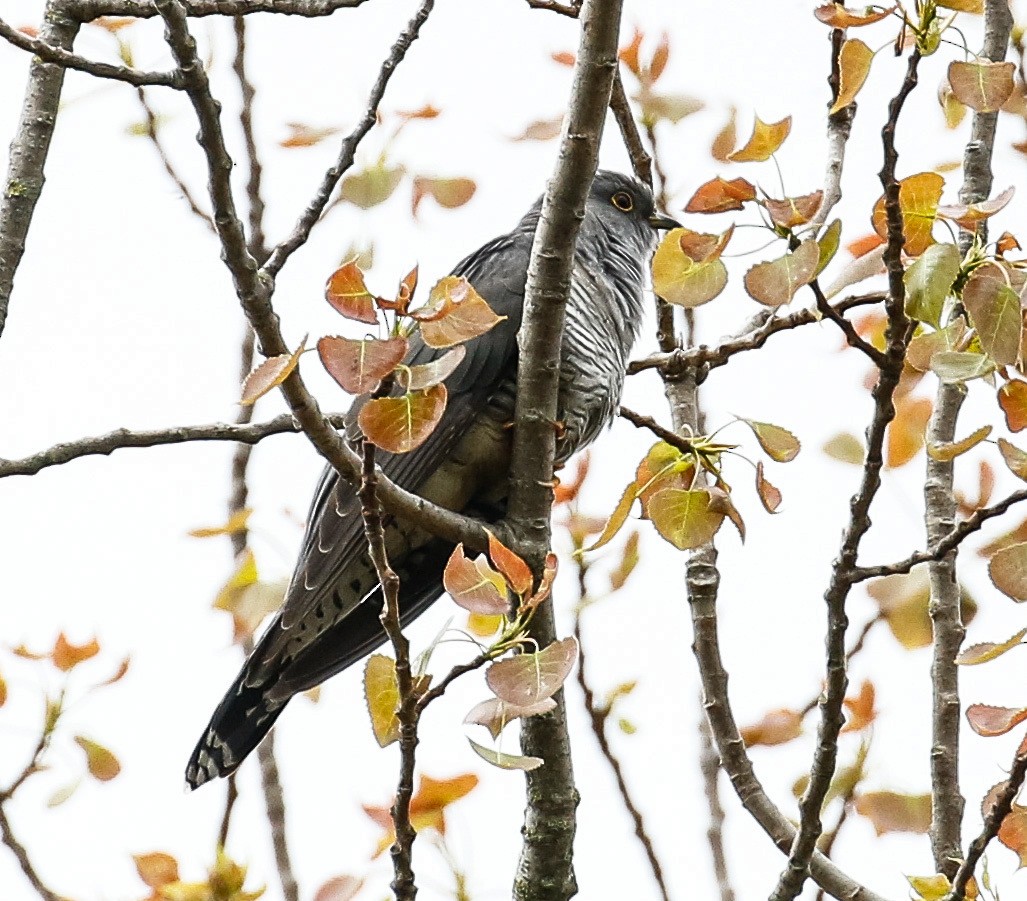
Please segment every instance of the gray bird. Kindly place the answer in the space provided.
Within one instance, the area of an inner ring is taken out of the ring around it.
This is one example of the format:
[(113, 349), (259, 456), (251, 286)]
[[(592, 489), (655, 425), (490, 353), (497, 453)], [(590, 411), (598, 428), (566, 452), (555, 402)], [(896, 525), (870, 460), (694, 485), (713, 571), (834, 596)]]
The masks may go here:
[[(329, 467), (323, 474), (314, 495), (299, 559), (283, 604), (214, 713), (186, 768), (186, 781), (192, 788), (234, 771), (265, 736), (292, 696), (311, 688), (348, 667), (386, 641), (379, 619), (382, 603), (380, 586), (366, 547), (359, 503), (353, 489)], [(404, 455), (377, 454), (384, 475), (398, 485), (444, 507), (492, 522), (505, 514), (518, 355), (516, 338), (521, 322), (529, 256), (542, 205), (541, 197), (510, 233), (494, 239), (459, 263), (452, 273), (466, 277), (497, 314), (508, 318), (485, 334), (466, 343), (466, 357), (447, 380), (448, 402), (443, 418), (431, 436), (418, 449)], [(678, 224), (656, 212), (651, 191), (639, 181), (618, 173), (600, 170), (591, 187), (576, 248), (562, 347), (558, 405), (562, 427), (555, 456), (558, 465), (594, 440), (615, 415), (622, 391), (626, 364), (640, 324), (646, 272), (658, 231)], [(408, 523), (389, 518), (386, 535), (390, 562), (401, 578), (400, 603), (403, 624), (411, 622), (443, 593), (442, 572), (454, 546)], [(406, 363), (422, 365), (444, 352), (426, 346), (415, 333)]]

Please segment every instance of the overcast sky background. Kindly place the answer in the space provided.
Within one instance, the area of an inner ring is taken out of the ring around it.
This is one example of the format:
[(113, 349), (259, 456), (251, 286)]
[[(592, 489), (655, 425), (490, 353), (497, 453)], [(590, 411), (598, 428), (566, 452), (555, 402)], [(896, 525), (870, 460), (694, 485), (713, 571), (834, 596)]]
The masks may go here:
[[(46, 650), (62, 628), (77, 643), (98, 636), (104, 656), (75, 672), (69, 696), (131, 654), (132, 670), (122, 682), (72, 705), (55, 745), (53, 772), (34, 778), (11, 806), (11, 818), (51, 887), (77, 901), (144, 897), (130, 854), (164, 849), (181, 859), (183, 878), (200, 879), (211, 858), (225, 787), (184, 794), (182, 770), (195, 741), (240, 663), (228, 618), (209, 606), (232, 566), (227, 541), (189, 539), (187, 530), (223, 521), (231, 446), (197, 445), (117, 452), (0, 483), (0, 642)], [(237, 350), (243, 320), (213, 237), (187, 210), (146, 141), (127, 133), (142, 117), (133, 89), (70, 72), (47, 174), (0, 349), (0, 455), (17, 458), (61, 441), (111, 430), (231, 420), (238, 399)], [(383, 113), (436, 104), (440, 118), (408, 126), (388, 154), (416, 174), (473, 176), (479, 189), (468, 206), (450, 213), (426, 200), (416, 223), (409, 214), (409, 184), (373, 211), (337, 207), (279, 277), (276, 304), (288, 342), (341, 330), (322, 297), (323, 281), (353, 243), (376, 243), (372, 288), (387, 290), (417, 261), (426, 287), (482, 242), (510, 228), (539, 194), (553, 166), (556, 143), (511, 143), (529, 122), (561, 112), (571, 76), (548, 55), (576, 47), (575, 23), (507, 1), (443, 0), (388, 89)], [(870, 414), (862, 357), (842, 352), (836, 328), (821, 324), (781, 338), (713, 373), (702, 395), (711, 427), (739, 414), (786, 425), (804, 442), (797, 461), (768, 471), (785, 496), (781, 514), (771, 518), (757, 505), (747, 464), (735, 461), (725, 471), (750, 530), (744, 548), (729, 527), (719, 535), (723, 645), (737, 717), (746, 724), (773, 707), (804, 705), (822, 679), (823, 590), (858, 472), (821, 454), (822, 442), (842, 429), (862, 433)], [(743, 140), (755, 111), (767, 122), (793, 115), (793, 132), (778, 157), (788, 194), (806, 193), (822, 186), (828, 34), (805, 1), (660, 4), (628, 0), (624, 28), (671, 34), (671, 59), (660, 88), (699, 96), (707, 109), (661, 132), (675, 216), (698, 185), (717, 174), (745, 176), (779, 194), (773, 164), (723, 166), (709, 157), (709, 143), (735, 105)], [(674, 897), (709, 898), (714, 890), (704, 835), (708, 816), (698, 775), (698, 691), (680, 556), (642, 523), (643, 564), (621, 595), (587, 612), (583, 626), (597, 689), (640, 680), (622, 709), (639, 731), (611, 737), (663, 858)], [(380, 0), (326, 19), (248, 17), (271, 242), (286, 234), (336, 153), (336, 140), (305, 150), (282, 150), (287, 121), (352, 128), (389, 46), (415, 6), (410, 1)], [(296, 699), (277, 727), (294, 859), (304, 901), (329, 875), (369, 875), (366, 898), (382, 898), (391, 872), (387, 857), (368, 863), (378, 835), (359, 805), (385, 803), (393, 793), (398, 751), (377, 748), (363, 707), (359, 667), (329, 682), (318, 705)], [(475, 770), (483, 785), (449, 811), (450, 843), (477, 901), (506, 898), (519, 845), (523, 779), (485, 766), (466, 745), (462, 716), (486, 692), (479, 674), (461, 681), (428, 713), (418, 754), (422, 771), (439, 778)], [(928, 791), (929, 650), (906, 653), (879, 627), (852, 668), (852, 681), (875, 680), (881, 717), (874, 734), (867, 788)], [(580, 793), (577, 871), (581, 898), (650, 898), (650, 875), (571, 687), (569, 693)], [(254, 547), (266, 576), (288, 576), (320, 461), (303, 437), (271, 438), (255, 451), (251, 473)], [(883, 52), (863, 92), (846, 165), (843, 240), (866, 234), (880, 166), (880, 126), (905, 64)], [(960, 158), (970, 125), (946, 132), (934, 93), (956, 48), (927, 59), (899, 130), (900, 176)], [(924, 836), (875, 837), (867, 820), (848, 823), (835, 851), (841, 865), (878, 892), (905, 897), (904, 875), (933, 871)], [(923, 457), (886, 477), (862, 559), (887, 562), (921, 545)], [(42, 669), (0, 653), (11, 699), (0, 712), (0, 784), (23, 766), (40, 718)], [(784, 862), (723, 782), (731, 871), (741, 899), (765, 897)], [(610, 509), (651, 440), (620, 421), (596, 445), (586, 507), (596, 513)], [(279, 899), (254, 764), (244, 765), (229, 850)], [(977, 833), (979, 799), (1011, 759), (1016, 737), (983, 740), (965, 729), (963, 766), (968, 804), (967, 837)], [(204, 201), (204, 172), (191, 111), (182, 95), (153, 90), (175, 162)], [(234, 156), (241, 161), (229, 22), (191, 23), (212, 68)], [(971, 552), (962, 573), (982, 607), (969, 640), (1001, 640), (1023, 625), (1023, 613), (988, 584), (982, 562)], [(964, 702), (1023, 705), (1024, 658), (1015, 653), (988, 667), (963, 672)], [(49, 811), (45, 799), (82, 771), (81, 753), (70, 739), (79, 730), (115, 750), (124, 772), (108, 785), (87, 781), (69, 802)], [(753, 750), (758, 775), (790, 813), (790, 785), (807, 768), (815, 738), (808, 733), (788, 747)], [(734, 261), (735, 281), (700, 313), (704, 341), (738, 329), (758, 308), (740, 289), (740, 275), (759, 255)], [(5, 147), (17, 121), (29, 58), (5, 45), (0, 48), (0, 141)], [(1024, 138), (1022, 121), (1001, 123), (995, 190), (1023, 182), (1025, 160), (1008, 146)], [(160, 26), (151, 20), (130, 29), (138, 67), (167, 68)], [(451, 897), (438, 854), (419, 841), (417, 860), (424, 900)], [(668, 421), (657, 377), (630, 379), (625, 403)], [(1008, 898), (1026, 890), (1013, 853), (995, 847), (988, 857), (993, 878)], [(992, 393), (974, 385), (958, 434), (998, 419)], [(308, 355), (302, 369), (326, 409), (343, 410), (348, 401)], [(0, 899), (34, 899), (8, 851), (0, 849)], [(1000, 472), (996, 496), (1015, 487), (990, 444), (961, 463), (961, 482), (971, 494), (978, 458), (989, 458)], [(409, 631), (422, 648), (457, 608), (445, 599)], [(34, 0), (7, 0), (0, 14), (15, 25), (38, 23), (42, 5)], [(113, 39), (87, 26), (75, 50), (113, 60)], [(604, 143), (603, 166), (629, 168), (612, 121)], [(993, 227), (1023, 229), (1025, 193), (1021, 192)], [(555, 597), (566, 630), (574, 591), (567, 567)], [(859, 590), (848, 605), (855, 630), (876, 610)], [(374, 131), (361, 148), (359, 163), (376, 160), (387, 132)], [(742, 229), (731, 250), (754, 250), (767, 234)], [(860, 36), (875, 48), (886, 44), (894, 28), (883, 24)], [(435, 673), (466, 653), (458, 644), (439, 652)], [(277, 395), (260, 402), (259, 420), (285, 410)], [(724, 229), (725, 217), (687, 219), (693, 229)], [(737, 425), (724, 434), (759, 455), (753, 439)], [(971, 48), (980, 45), (979, 21), (963, 22)], [(957, 196), (959, 172), (947, 175), (946, 201)], [(650, 320), (639, 354), (654, 345)], [(989, 535), (1015, 524), (1004, 516)]]

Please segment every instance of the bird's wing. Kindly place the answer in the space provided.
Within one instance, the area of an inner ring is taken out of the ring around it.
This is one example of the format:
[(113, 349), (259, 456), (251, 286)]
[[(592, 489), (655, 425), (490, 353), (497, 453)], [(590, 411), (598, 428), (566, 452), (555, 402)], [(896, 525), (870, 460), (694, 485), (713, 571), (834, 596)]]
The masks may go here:
[[(377, 453), (377, 459), (386, 477), (405, 490), (414, 491), (435, 471), (486, 404), (516, 362), (516, 335), (520, 325), (531, 236), (516, 233), (493, 240), (459, 264), (453, 274), (465, 276), (498, 315), (508, 317), (485, 334), (467, 342), (465, 358), (446, 382), (448, 396), (446, 409), (435, 430), (421, 446), (406, 454)], [(327, 597), (349, 565), (364, 549), (364, 535), (359, 502), (352, 487), (341, 480), (330, 466), (321, 476), (310, 510), (306, 532), (297, 566), (280, 615), (280, 626), (287, 631)], [(415, 332), (406, 362), (411, 365), (427, 363), (446, 352), (426, 346)], [(360, 599), (354, 598), (349, 608), (334, 613), (334, 619), (344, 618)], [(353, 419), (365, 399), (358, 400), (349, 413)]]

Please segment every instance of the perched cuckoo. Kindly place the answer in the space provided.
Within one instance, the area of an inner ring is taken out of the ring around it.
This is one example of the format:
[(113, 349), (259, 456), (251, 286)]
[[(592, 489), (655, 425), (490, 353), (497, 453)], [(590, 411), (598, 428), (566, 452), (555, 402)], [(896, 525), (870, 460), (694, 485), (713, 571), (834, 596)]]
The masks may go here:
[[(327, 468), (314, 494), (300, 556), (283, 604), (214, 713), (187, 766), (186, 779), (191, 788), (232, 772), (265, 736), (292, 696), (315, 686), (361, 659), (386, 640), (379, 618), (382, 606), (380, 586), (366, 547), (359, 502), (352, 487)], [(485, 334), (466, 343), (466, 357), (447, 380), (448, 402), (443, 418), (427, 441), (407, 455), (378, 454), (383, 474), (396, 484), (448, 509), (496, 522), (505, 512), (518, 355), (517, 348), (530, 252), (541, 209), (540, 198), (510, 233), (492, 240), (457, 265), (454, 275), (465, 276), (496, 313), (507, 318)], [(651, 191), (638, 180), (613, 172), (599, 171), (591, 188), (577, 242), (562, 346), (558, 401), (560, 428), (556, 456), (558, 465), (594, 440), (618, 410), (627, 360), (641, 321), (646, 272), (659, 230), (677, 225), (656, 212)], [(403, 623), (412, 621), (443, 593), (442, 572), (454, 546), (408, 523), (388, 519), (387, 546), (391, 564), (401, 578), (400, 605)], [(407, 364), (424, 364), (444, 352), (427, 346), (413, 334)]]

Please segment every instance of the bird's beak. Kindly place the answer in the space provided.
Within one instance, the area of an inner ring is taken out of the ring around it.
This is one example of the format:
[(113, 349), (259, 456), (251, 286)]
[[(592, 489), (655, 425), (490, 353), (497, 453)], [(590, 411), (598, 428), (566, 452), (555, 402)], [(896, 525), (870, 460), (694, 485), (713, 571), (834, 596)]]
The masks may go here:
[(657, 230), (668, 230), (682, 227), (680, 223), (671, 217), (659, 214), (655, 214), (648, 219), (650, 225)]

